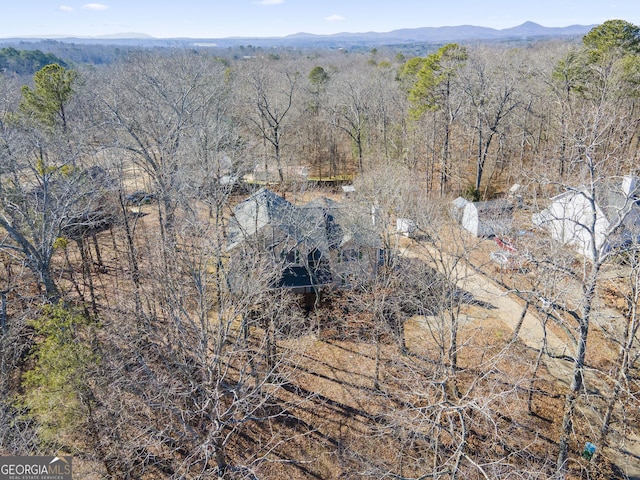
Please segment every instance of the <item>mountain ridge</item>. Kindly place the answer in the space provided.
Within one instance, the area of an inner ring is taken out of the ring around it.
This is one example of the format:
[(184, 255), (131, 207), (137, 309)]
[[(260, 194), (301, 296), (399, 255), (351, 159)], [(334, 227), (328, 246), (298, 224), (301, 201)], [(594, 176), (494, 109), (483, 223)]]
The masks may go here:
[(312, 45), (338, 46), (342, 43), (376, 46), (409, 43), (431, 43), (541, 38), (546, 37), (563, 37), (580, 36), (587, 33), (596, 25), (572, 25), (564, 27), (546, 27), (531, 21), (527, 21), (520, 25), (503, 29), (470, 25), (407, 28), (397, 29), (386, 32), (343, 32), (331, 34), (316, 34), (301, 32), (279, 37), (252, 37), (246, 36), (224, 37), (193, 37), (167, 38), (155, 37), (142, 33), (125, 33), (87, 37), (57, 35), (53, 36), (32, 36), (5, 38), (0, 38), (0, 42), (15, 40), (26, 40), (30, 41), (50, 39), (67, 42), (86, 43), (146, 44), (155, 46), (169, 44), (174, 45), (178, 44), (191, 45), (204, 42), (214, 42), (215, 46), (224, 47), (249, 43), (258, 46), (291, 46), (296, 47)]
[(313, 34), (302, 32), (286, 36), (281, 38), (303, 38), (307, 37), (316, 39), (327, 38), (381, 37), (420, 41), (428, 40), (442, 41), (457, 38), (470, 40), (477, 39), (507, 38), (515, 36), (569, 36), (585, 34), (596, 25), (572, 25), (564, 27), (546, 27), (531, 21), (527, 21), (520, 25), (503, 29), (471, 25), (467, 25), (432, 27), (423, 27), (396, 29), (388, 32), (342, 32), (334, 34)]

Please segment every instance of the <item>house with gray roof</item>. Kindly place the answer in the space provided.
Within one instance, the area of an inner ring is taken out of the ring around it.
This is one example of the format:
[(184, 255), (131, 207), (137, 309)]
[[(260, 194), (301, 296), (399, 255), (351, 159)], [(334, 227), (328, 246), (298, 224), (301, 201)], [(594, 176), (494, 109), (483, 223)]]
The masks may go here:
[(310, 292), (322, 287), (345, 286), (365, 280), (376, 272), (381, 256), (381, 242), (375, 231), (370, 215), (361, 215), (361, 209), (325, 198), (318, 198), (300, 206), (295, 205), (268, 189), (263, 187), (235, 206), (228, 228), (228, 252), (241, 252), (245, 254), (267, 255), (273, 266), (279, 273), (274, 287), (290, 289), (295, 292)]

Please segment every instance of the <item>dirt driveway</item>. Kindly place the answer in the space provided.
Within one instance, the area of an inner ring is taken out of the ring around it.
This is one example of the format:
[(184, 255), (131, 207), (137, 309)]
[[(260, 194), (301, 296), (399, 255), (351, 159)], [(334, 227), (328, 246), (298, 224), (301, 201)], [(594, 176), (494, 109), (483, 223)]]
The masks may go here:
[[(457, 286), (471, 294), (476, 301), (495, 306), (487, 311), (486, 317), (501, 321), (513, 331), (517, 328), (524, 306), (522, 301), (490, 277), (465, 261), (458, 261), (455, 266), (454, 278), (458, 279)], [(559, 382), (567, 388), (572, 377), (573, 363), (566, 358), (572, 356), (572, 347), (567, 337), (548, 328), (543, 328), (543, 322), (534, 308), (529, 308), (522, 322), (519, 332), (518, 339), (532, 349), (539, 350), (546, 336), (547, 355), (543, 357), (544, 364), (549, 372)], [(607, 449), (608, 456), (631, 480), (640, 480), (640, 436), (633, 434), (617, 437), (610, 435), (611, 448)], [(404, 256), (427, 261), (437, 268), (437, 261), (434, 265), (433, 258), (442, 258), (439, 252), (435, 252), (430, 244), (401, 241)], [(581, 404), (580, 413), (589, 419), (593, 425), (599, 425), (601, 421), (601, 412), (590, 406)], [(588, 386), (594, 378), (587, 369), (585, 382)], [(607, 311), (605, 315), (611, 315), (611, 311)], [(599, 316), (596, 311), (594, 317)]]

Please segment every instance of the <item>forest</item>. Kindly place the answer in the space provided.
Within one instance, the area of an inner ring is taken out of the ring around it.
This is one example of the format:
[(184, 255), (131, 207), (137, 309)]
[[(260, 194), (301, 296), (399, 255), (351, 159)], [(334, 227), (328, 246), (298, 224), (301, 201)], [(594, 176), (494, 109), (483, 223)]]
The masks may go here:
[[(608, 20), (581, 38), (437, 45), (414, 57), (416, 47), (361, 50), (236, 48), (127, 48), (107, 62), (89, 63), (32, 50), (0, 49), (0, 455), (71, 455), (76, 479), (585, 479), (640, 478), (640, 347), (638, 310), (640, 282), (640, 28), (624, 20)], [(452, 202), (458, 197), (483, 209), (502, 201), (512, 214), (508, 234), (475, 236), (462, 228)], [(576, 221), (566, 205), (577, 195), (586, 213)], [(580, 233), (581, 249), (556, 228)]]

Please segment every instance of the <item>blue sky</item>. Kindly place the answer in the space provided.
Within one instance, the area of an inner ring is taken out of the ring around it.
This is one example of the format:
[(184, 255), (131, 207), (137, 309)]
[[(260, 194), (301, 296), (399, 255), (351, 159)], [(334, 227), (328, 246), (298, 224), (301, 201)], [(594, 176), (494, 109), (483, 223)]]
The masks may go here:
[(501, 29), (516, 26), (526, 21), (533, 21), (547, 27), (597, 24), (609, 19), (623, 19), (640, 26), (640, 2), (636, 0), (377, 0), (84, 0), (13, 0), (2, 2), (0, 9), (0, 38), (15, 36), (50, 36), (59, 35), (92, 36), (136, 32), (162, 38), (186, 37), (197, 38), (218, 38), (234, 36), (252, 37), (281, 36), (301, 32), (324, 34), (343, 32), (384, 32), (400, 28), (431, 27), (471, 24)]

